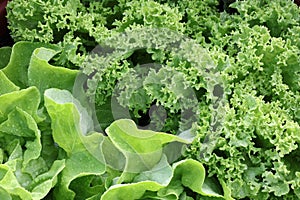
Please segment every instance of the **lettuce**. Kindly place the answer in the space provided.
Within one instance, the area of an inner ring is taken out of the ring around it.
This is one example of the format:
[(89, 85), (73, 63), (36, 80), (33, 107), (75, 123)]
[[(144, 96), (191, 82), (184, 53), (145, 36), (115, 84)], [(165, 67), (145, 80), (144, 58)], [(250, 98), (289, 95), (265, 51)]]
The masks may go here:
[[(58, 176), (61, 172), (65, 165), (65, 159), (58, 159), (55, 155), (56, 148), (50, 138), (46, 136), (39, 126), (45, 120), (45, 116), (41, 113), (39, 109), (41, 98), (39, 90), (34, 86), (25, 85), (28, 79), (25, 75), (27, 74), (27, 69), (31, 55), (31, 49), (46, 45), (25, 43), (16, 44), (11, 50), (10, 60), (5, 67), (0, 70), (0, 80), (1, 84), (0, 89), (0, 104), (1, 109), (0, 113), (0, 133), (1, 141), (0, 145), (1, 157), (1, 178), (0, 182), (1, 188), (1, 198), (8, 199), (41, 199), (45, 197), (56, 184), (58, 180)], [(50, 145), (52, 150), (44, 154), (44, 149), (49, 147)], [(23, 76), (16, 73), (17, 70), (24, 71)], [(22, 58), (27, 52), (29, 57)], [(49, 156), (55, 157), (49, 160)]]
[(46, 163), (46, 159), (41, 156), (43, 145), (40, 140), (42, 136), (37, 124), (44, 119), (37, 115), (40, 96), (36, 87), (30, 87), (26, 89), (9, 92), (0, 96), (1, 102), (1, 117), (0, 130), (2, 159), (1, 160), (1, 194), (8, 196), (5, 198), (37, 199), (41, 199), (46, 196), (57, 182), (57, 177), (64, 167), (66, 161), (62, 160), (56, 160), (52, 163)]
[(4, 68), (7, 64), (8, 64), (11, 52), (11, 47), (4, 47), (0, 48), (0, 69)]
[[(34, 50), (34, 51), (31, 57), (30, 64), (28, 70), (28, 84), (37, 86), (42, 95), (46, 89), (51, 87), (58, 88), (69, 89), (67, 90), (72, 91), (74, 82), (78, 72), (77, 70), (73, 70), (61, 67), (56, 67), (51, 65), (47, 63), (53, 56), (59, 52), (54, 50), (41, 47)], [(45, 78), (47, 81), (45, 82)]]
[[(300, 111), (299, 33), (300, 9), (292, 0), (256, 0), (236, 1), (232, 0), (174, 1), (165, 0), (135, 1), (118, 0), (90, 1), (46, 1), (36, 0), (28, 2), (13, 0), (8, 3), (8, 19), (13, 38), (18, 42), (11, 48), (0, 48), (0, 134), (2, 139), (0, 145), (1, 177), (0, 195), (4, 198), (43, 198), (46, 194), (50, 198), (87, 199), (295, 199), (300, 199), (299, 167)], [(16, 187), (11, 187), (2, 174), (6, 174)], [(39, 190), (46, 184), (45, 190)]]
[[(88, 137), (83, 137), (92, 129), (92, 121), (86, 121), (90, 118), (84, 115), (83, 108), (79, 108), (79, 105), (66, 90), (61, 91), (57, 89), (48, 89), (45, 93), (45, 105), (52, 121), (51, 125), (53, 138), (56, 143), (66, 152), (66, 165), (61, 176), (61, 181), (58, 185), (55, 196), (57, 198), (62, 198), (73, 199), (75, 196), (74, 192), (68, 189), (71, 182), (78, 177), (90, 175), (102, 175), (105, 171), (105, 163), (100, 148), (96, 146), (101, 144), (104, 137), (100, 134), (92, 135)], [(62, 112), (57, 112), (58, 109)]]
[(208, 196), (215, 198), (222, 197), (222, 196), (209, 188), (205, 182), (205, 172), (204, 168), (201, 164), (194, 160), (187, 159), (173, 164), (173, 166), (166, 166), (165, 160), (163, 160), (154, 168), (150, 171), (147, 171), (142, 173), (136, 177), (137, 182), (129, 184), (118, 184), (113, 186), (106, 191), (101, 198), (102, 200), (109, 199), (175, 199), (190, 199), (184, 191), (184, 187), (188, 188), (193, 191), (203, 195)]
[(0, 84), (1, 86), (0, 91), (0, 95), (11, 92), (19, 90), (20, 88), (17, 86), (7, 78), (7, 77), (1, 70), (0, 72)]

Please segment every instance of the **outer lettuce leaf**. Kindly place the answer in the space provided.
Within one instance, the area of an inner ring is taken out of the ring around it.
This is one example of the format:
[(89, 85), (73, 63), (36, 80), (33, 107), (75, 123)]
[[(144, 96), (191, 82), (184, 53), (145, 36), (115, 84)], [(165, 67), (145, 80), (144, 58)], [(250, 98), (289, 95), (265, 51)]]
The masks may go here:
[(120, 171), (124, 169), (126, 164), (126, 158), (122, 152), (116, 147), (108, 137), (105, 137), (105, 139), (102, 145), (103, 152), (105, 157), (105, 160), (108, 166), (115, 170), (116, 170)]
[(128, 119), (121, 119), (112, 123), (106, 130), (108, 136), (114, 145), (123, 153), (126, 158), (126, 165), (124, 171), (131, 173), (138, 173), (142, 171), (148, 170), (158, 163), (161, 158), (163, 154), (163, 145), (168, 143), (173, 142), (189, 143), (189, 141), (174, 135), (164, 133), (156, 132), (149, 130), (139, 130), (133, 121)]
[(44, 119), (40, 117), (37, 112), (40, 101), (40, 96), (39, 92), (36, 87), (29, 87), (29, 88), (18, 91), (16, 91), (9, 93), (4, 94), (0, 96), (0, 123), (7, 119), (7, 115), (13, 110), (14, 110), (16, 106), (25, 111), (33, 117), (36, 122), (40, 122)]
[(58, 47), (54, 45), (39, 43), (23, 42), (18, 42), (13, 46), (11, 55), (10, 60), (6, 67), (2, 69), (3, 71), (10, 80), (16, 85), (22, 88), (26, 88), (27, 85), (28, 87), (28, 69), (31, 57), (32, 54), (35, 49), (41, 47), (45, 47), (52, 48), (58, 50), (59, 47)]
[(0, 198), (4, 200), (11, 200), (12, 199), (10, 195), (4, 188), (0, 187)]
[[(224, 199), (223, 195), (208, 190), (207, 186), (204, 186), (205, 174), (205, 170), (203, 166), (199, 162), (190, 159), (181, 161), (173, 164), (173, 167), (168, 167), (168, 163), (164, 157), (161, 162), (157, 166), (153, 168), (153, 171), (145, 172), (140, 174), (137, 179), (139, 182), (127, 184), (118, 184), (111, 187), (105, 192), (101, 198), (101, 200), (126, 199), (145, 199), (146, 197), (150, 199), (179, 199), (183, 193), (184, 187), (186, 187), (197, 193), (205, 196)], [(151, 174), (156, 174), (156, 176), (147, 176)], [(153, 195), (148, 195), (150, 191)]]
[(60, 67), (53, 66), (48, 63), (51, 58), (55, 55), (61, 51), (55, 49), (45, 48), (41, 47), (43, 48), (38, 48), (33, 51), (30, 62), (28, 72), (28, 84), (31, 86), (36, 86), (42, 94), (43, 94), (46, 89), (51, 88), (68, 89), (66, 90), (72, 91), (75, 79), (79, 71)]
[(129, 184), (123, 184), (115, 185), (111, 187), (101, 196), (101, 200), (114, 200), (121, 199), (119, 200), (132, 199), (142, 199), (143, 195), (147, 190), (150, 191), (158, 191), (162, 186), (156, 182), (150, 181), (143, 181), (145, 182), (141, 182)]
[(9, 62), (10, 57), (12, 49), (11, 47), (4, 47), (0, 48), (0, 69), (4, 68)]
[[(45, 96), (45, 106), (49, 114), (52, 121), (51, 125), (53, 132), (53, 137), (56, 143), (67, 152), (70, 156), (72, 152), (77, 150), (76, 146), (77, 147), (81, 147), (83, 145), (82, 142), (87, 134), (93, 130), (93, 121), (89, 116), (87, 112), (73, 96), (69, 91), (52, 88), (45, 91), (44, 98)], [(61, 112), (56, 112), (59, 110)]]
[(73, 180), (80, 177), (90, 175), (96, 175), (98, 176), (104, 173), (106, 169), (105, 163), (101, 148), (101, 145), (103, 141), (103, 135), (99, 133), (94, 133), (85, 137), (93, 128), (93, 122), (84, 109), (76, 99), (74, 99), (70, 92), (66, 90), (52, 89), (45, 90), (45, 105), (52, 121), (51, 125), (53, 132), (54, 141), (63, 149), (64, 149), (67, 155), (66, 166), (62, 173), (60, 182), (55, 192), (55, 198), (73, 199), (76, 194), (68, 188)]
[[(211, 194), (211, 196), (220, 196), (220, 195), (208, 190), (208, 188), (207, 188), (203, 190), (203, 186), (205, 178), (205, 170), (203, 166), (199, 162), (192, 160), (185, 160), (174, 164), (173, 167), (174, 171), (174, 175), (173, 180), (175, 179), (179, 179), (182, 185), (189, 188), (193, 191), (203, 195)], [(196, 177), (195, 173), (196, 174), (198, 175)]]
[(19, 90), (19, 87), (18, 87), (6, 77), (6, 76), (0, 69), (0, 95), (11, 92)]
[(163, 155), (160, 161), (151, 169), (140, 173), (134, 178), (133, 182), (152, 181), (154, 181), (162, 185), (167, 186), (170, 182), (172, 178), (173, 173), (172, 172), (172, 168), (169, 164), (166, 156), (164, 155)]

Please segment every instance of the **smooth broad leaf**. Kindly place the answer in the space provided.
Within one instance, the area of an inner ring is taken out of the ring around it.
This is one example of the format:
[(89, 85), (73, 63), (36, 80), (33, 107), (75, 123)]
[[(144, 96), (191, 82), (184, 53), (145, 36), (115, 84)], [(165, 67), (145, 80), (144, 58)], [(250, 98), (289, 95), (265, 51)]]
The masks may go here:
[(19, 87), (18, 87), (6, 77), (6, 76), (0, 69), (0, 95), (11, 92), (19, 90)]
[(126, 163), (126, 159), (124, 155), (118, 150), (110, 140), (108, 137), (104, 137), (104, 140), (101, 147), (102, 147), (102, 149), (106, 164), (111, 168), (114, 170), (119, 171), (125, 170), (124, 169)]
[(148, 170), (152, 168), (161, 160), (163, 149), (163, 145), (172, 142), (190, 143), (186, 140), (174, 135), (159, 132), (155, 132), (150, 130), (142, 130), (138, 129), (134, 122), (128, 119), (121, 119), (112, 123), (106, 130), (108, 136), (114, 145), (123, 153), (126, 158), (126, 165), (124, 171), (131, 173), (137, 173)]
[(66, 90), (72, 91), (75, 80), (79, 70), (73, 70), (62, 67), (53, 66), (48, 63), (51, 58), (61, 51), (48, 48), (41, 47), (34, 50), (31, 58), (28, 70), (28, 84), (31, 86), (36, 86), (39, 90), (42, 95), (46, 89), (51, 88), (68, 89)]
[(70, 155), (71, 153), (81, 149), (82, 148), (84, 139), (83, 136), (93, 130), (93, 121), (86, 111), (80, 104), (72, 95), (69, 91), (65, 90), (56, 89), (52, 88), (46, 90), (44, 95), (45, 101), (45, 105), (48, 112), (52, 121), (51, 126), (53, 131), (53, 135), (54, 141)]
[(0, 199), (3, 200), (12, 200), (12, 197), (11, 196), (4, 188), (0, 187)]
[(121, 184), (115, 185), (111, 187), (101, 196), (101, 200), (120, 200), (137, 199), (141, 199), (146, 191), (158, 191), (158, 190), (163, 187), (159, 184), (155, 182), (151, 181), (145, 181), (141, 182), (128, 184)]
[(181, 184), (180, 180), (178, 180), (171, 182), (171, 181), (173, 177), (173, 170), (171, 166), (169, 164), (166, 156), (164, 155), (163, 155), (161, 160), (154, 168), (149, 171), (146, 171), (141, 173), (137, 176), (135, 177), (134, 182), (151, 181), (157, 182), (158, 183), (163, 186), (153, 197), (156, 196), (157, 199), (179, 199), (179, 197), (184, 190), (183, 186)]
[(17, 107), (18, 107), (26, 112), (32, 116), (37, 123), (42, 121), (44, 119), (39, 116), (37, 112), (40, 101), (40, 94), (37, 88), (35, 87), (29, 87), (29, 88), (4, 94), (0, 96), (0, 123), (6, 120), (9, 113)]
[(158, 196), (165, 199), (175, 200), (179, 199), (181, 195), (184, 191), (184, 188), (181, 183), (180, 180), (175, 181), (171, 182), (168, 186), (163, 188), (157, 192), (157, 196)]
[(223, 196), (223, 195), (212, 192), (214, 190), (209, 190), (204, 184), (205, 174), (205, 170), (202, 164), (197, 161), (190, 159), (184, 160), (174, 163), (172, 167), (170, 167), (167, 161), (165, 155), (158, 165), (153, 168), (153, 169), (146, 172), (143, 172), (136, 177), (135, 181), (140, 181), (136, 182), (127, 184), (117, 184), (112, 186), (102, 195), (101, 200), (110, 200), (143, 199), (191, 199), (186, 196), (184, 189), (188, 188), (197, 194), (214, 199), (230, 199)]
[(194, 160), (190, 159), (186, 160), (180, 161), (173, 165), (174, 172), (174, 176), (172, 181), (175, 180), (180, 180), (183, 186), (190, 188), (193, 191), (204, 196), (207, 196), (222, 197), (222, 195), (217, 193), (205, 183), (205, 170), (202, 164)]
[(3, 47), (1, 48), (0, 49), (0, 69), (4, 68), (5, 67), (6, 67), (9, 62), (10, 57), (12, 50), (12, 48), (10, 47)]
[(45, 91), (45, 105), (52, 121), (51, 125), (53, 132), (54, 141), (67, 152), (66, 166), (62, 173), (61, 179), (55, 191), (55, 197), (58, 199), (72, 199), (75, 197), (75, 193), (69, 189), (71, 182), (77, 178), (84, 176), (95, 175), (99, 176), (104, 173), (105, 173), (106, 167), (102, 151), (103, 135), (97, 132), (87, 135), (89, 133), (93, 130), (93, 122), (87, 112), (73, 96), (69, 91), (57, 89), (49, 89)]
[(22, 88), (26, 88), (27, 85), (28, 87), (28, 69), (31, 57), (32, 54), (35, 49), (41, 47), (46, 47), (59, 50), (59, 47), (54, 45), (41, 43), (35, 42), (37, 43), (27, 42), (22, 41), (14, 44), (11, 55), (10, 60), (6, 67), (2, 69), (3, 71), (10, 80), (16, 85)]
[(154, 166), (151, 170), (142, 172), (134, 178), (133, 182), (152, 181), (154, 181), (164, 186), (167, 186), (170, 182), (172, 178), (173, 174), (173, 170), (171, 166), (169, 164), (167, 159), (165, 155), (163, 155), (162, 158), (158, 164)]

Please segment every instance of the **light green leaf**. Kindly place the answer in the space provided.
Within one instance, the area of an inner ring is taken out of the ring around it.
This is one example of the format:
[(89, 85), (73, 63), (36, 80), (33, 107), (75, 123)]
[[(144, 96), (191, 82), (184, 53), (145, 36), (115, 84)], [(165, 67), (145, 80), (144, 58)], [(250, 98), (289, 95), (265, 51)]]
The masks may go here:
[(62, 148), (70, 155), (74, 151), (81, 150), (77, 148), (82, 146), (83, 136), (85, 135), (93, 129), (93, 123), (92, 119), (87, 112), (80, 104), (75, 98), (73, 98), (72, 94), (66, 90), (61, 90), (52, 88), (45, 91), (45, 105), (50, 116), (52, 121), (51, 125), (53, 132), (53, 137), (56, 143)]
[[(55, 161), (49, 171), (41, 174), (34, 179), (28, 184), (29, 179), (25, 180), (22, 176), (26, 175), (20, 172), (17, 165), (22, 160), (18, 159), (18, 160), (11, 161), (9, 165), (4, 164), (0, 165), (0, 175), (1, 173), (0, 182), (1, 187), (2, 185), (2, 190), (5, 190), (8, 194), (12, 195), (17, 196), (22, 199), (27, 199), (38, 200), (44, 198), (49, 192), (53, 188), (57, 181), (57, 177), (64, 167), (64, 160), (59, 160)], [(0, 190), (0, 196), (3, 194)], [(26, 188), (22, 184), (27, 185)], [(19, 182), (24, 181), (26, 182)]]
[(0, 199), (3, 200), (12, 200), (12, 197), (11, 196), (4, 188), (0, 187)]
[(14, 44), (12, 51), (10, 60), (8, 64), (5, 68), (2, 69), (3, 71), (10, 80), (16, 85), (22, 88), (24, 88), (29, 85), (28, 84), (28, 79), (27, 74), (30, 61), (32, 53), (36, 48), (42, 47), (46, 47), (55, 49), (59, 49), (59, 47), (54, 45), (39, 43), (25, 42), (21, 41)]
[(64, 169), (65, 165), (65, 160), (56, 160), (53, 164), (49, 171), (40, 175), (36, 177), (30, 185), (29, 187), (32, 192), (33, 199), (41, 199), (45, 197), (51, 189), (52, 188), (56, 185), (57, 181), (58, 174)]
[[(93, 131), (93, 121), (84, 107), (82, 107), (79, 101), (75, 99), (69, 91), (66, 90), (54, 89), (55, 88), (46, 90), (45, 95), (45, 105), (48, 112), (52, 121), (51, 128), (52, 126), (54, 141), (62, 148), (66, 151), (69, 156), (73, 153), (77, 152), (81, 152), (83, 149), (87, 149), (91, 153), (98, 153), (103, 139), (103, 135), (99, 133)], [(99, 159), (103, 159), (102, 154), (97, 157)]]
[(128, 184), (121, 184), (115, 185), (111, 187), (101, 196), (101, 200), (120, 200), (137, 199), (141, 199), (143, 195), (146, 191), (158, 191), (158, 190), (163, 187), (159, 184), (155, 182), (151, 181), (145, 181), (141, 182)]
[(53, 66), (48, 63), (51, 58), (55, 55), (61, 51), (48, 48), (41, 47), (34, 50), (30, 62), (28, 72), (28, 84), (31, 86), (36, 86), (39, 90), (42, 95), (47, 88), (53, 88), (66, 89), (70, 91), (73, 89), (74, 82), (76, 77), (78, 73), (78, 70), (73, 70), (62, 67)]
[(4, 47), (0, 48), (0, 69), (4, 68), (5, 67), (6, 67), (9, 62), (10, 57), (12, 49), (11, 47)]
[(38, 116), (37, 112), (40, 101), (40, 96), (39, 92), (36, 87), (29, 87), (29, 88), (4, 94), (0, 96), (0, 123), (7, 119), (8, 114), (17, 107), (18, 107), (33, 117), (36, 122), (39, 122), (43, 120), (40, 116)]
[(105, 160), (106, 164), (112, 168), (114, 170), (123, 171), (126, 163), (126, 159), (124, 155), (119, 151), (109, 139), (108, 137), (104, 137), (104, 138), (101, 148), (102, 146), (103, 153)]
[(8, 115), (8, 119), (0, 125), (0, 132), (2, 132), (6, 134), (12, 135), (20, 137), (29, 138), (26, 142), (26, 149), (24, 153), (24, 159), (23, 164), (25, 165), (32, 160), (37, 159), (40, 155), (42, 147), (41, 140), (40, 141), (41, 135), (40, 130), (39, 130), (35, 121), (31, 115), (21, 109), (17, 107)]
[(87, 150), (83, 149), (81, 150), (83, 151), (78, 151), (71, 155), (66, 161), (66, 166), (62, 173), (61, 177), (61, 181), (59, 182), (58, 186), (55, 191), (55, 195), (57, 199), (72, 199), (75, 197), (76, 193), (69, 189), (71, 182), (77, 178), (85, 176), (94, 175), (100, 176), (101, 175), (105, 172), (105, 164), (97, 159), (96, 156), (91, 155)]
[(0, 95), (11, 92), (19, 90), (19, 87), (18, 87), (8, 79), (4, 73), (0, 70)]
[(154, 166), (151, 170), (142, 172), (134, 178), (134, 182), (140, 182), (149, 180), (150, 181), (154, 181), (162, 185), (167, 186), (171, 180), (173, 175), (173, 171), (171, 166), (169, 164), (165, 155), (163, 155), (162, 158), (158, 164)]
[(157, 195), (160, 197), (168, 199), (179, 199), (180, 195), (183, 193), (184, 189), (184, 188), (181, 183), (180, 180), (175, 181), (171, 182), (168, 186), (161, 189), (157, 192)]
[(202, 164), (194, 160), (190, 159), (186, 160), (180, 161), (173, 165), (174, 172), (174, 176), (173, 180), (179, 179), (181, 181), (182, 185), (189, 188), (193, 191), (203, 195), (205, 196), (209, 196), (222, 197), (222, 195), (220, 194), (215, 193), (212, 189), (208, 188), (210, 187), (204, 183), (205, 177), (205, 170)]
[(66, 166), (62, 173), (61, 180), (55, 191), (55, 197), (59, 199), (72, 199), (75, 197), (75, 193), (69, 189), (69, 186), (73, 180), (82, 176), (95, 175), (99, 176), (105, 172), (106, 168), (101, 146), (103, 141), (103, 135), (95, 132), (89, 135), (85, 135), (92, 131), (93, 127), (93, 122), (87, 112), (73, 96), (68, 90), (50, 89), (45, 91), (45, 105), (52, 121), (51, 125), (53, 132), (54, 141), (67, 152)]
[(1, 164), (0, 167), (0, 174), (2, 174), (0, 178), (0, 184), (4, 190), (6, 190), (9, 194), (13, 195), (18, 196), (22, 199), (32, 199), (32, 197), (29, 191), (28, 191), (20, 185), (14, 173), (13, 169), (3, 164)]
[(164, 156), (160, 163), (151, 170), (142, 173), (136, 177), (135, 181), (140, 181), (135, 183), (123, 184), (117, 184), (112, 186), (102, 195), (101, 200), (109, 200), (142, 199), (146, 199), (146, 197), (150, 199), (175, 199), (184, 198), (189, 199), (184, 192), (184, 186), (190, 189), (196, 193), (202, 195), (206, 197), (212, 197), (212, 199), (218, 199), (216, 198), (232, 200), (231, 198), (225, 197), (221, 194), (213, 192), (213, 189), (208, 189), (209, 185), (204, 185), (205, 174), (205, 170), (202, 164), (197, 161), (191, 159), (183, 160), (173, 164), (172, 168), (168, 164), (165, 156)]
[(185, 143), (189, 143), (189, 141), (185, 140), (174, 135), (159, 132), (155, 132), (150, 130), (139, 130), (133, 121), (128, 119), (121, 119), (112, 123), (106, 130), (106, 132), (114, 145), (123, 153), (126, 158), (126, 165), (124, 171), (131, 173), (137, 173), (148, 170), (152, 168), (160, 161), (162, 154), (163, 149), (163, 145), (175, 141)]
[(0, 125), (0, 131), (4, 132), (4, 133), (13, 135), (21, 137), (26, 137), (33, 138), (37, 135), (35, 135), (35, 131), (37, 128), (36, 123), (32, 117), (29, 114), (18, 107), (16, 107), (13, 111), (8, 114), (8, 119), (1, 124)]

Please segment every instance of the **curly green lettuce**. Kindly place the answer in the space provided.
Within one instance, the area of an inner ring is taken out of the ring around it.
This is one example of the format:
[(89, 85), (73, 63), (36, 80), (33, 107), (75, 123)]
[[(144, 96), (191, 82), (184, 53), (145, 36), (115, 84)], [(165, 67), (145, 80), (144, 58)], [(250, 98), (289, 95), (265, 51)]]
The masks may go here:
[(220, 137), (209, 137), (210, 125), (203, 123), (198, 126), (198, 137), (187, 151), (187, 156), (195, 158), (204, 163), (207, 168), (209, 175), (225, 182), (231, 189), (233, 197), (239, 199), (247, 198), (254, 199), (299, 199), (298, 181), (299, 169), (295, 164), (299, 158), (299, 102), (300, 98), (299, 89), (299, 47), (295, 35), (299, 22), (299, 8), (291, 1), (238, 1), (230, 6), (236, 9), (235, 14), (224, 13), (223, 21), (214, 23), (208, 45), (210, 54), (217, 64), (218, 68), (222, 70), (222, 75), (226, 81), (227, 88), (231, 91), (227, 97), (228, 101), (224, 114), (223, 129)]

